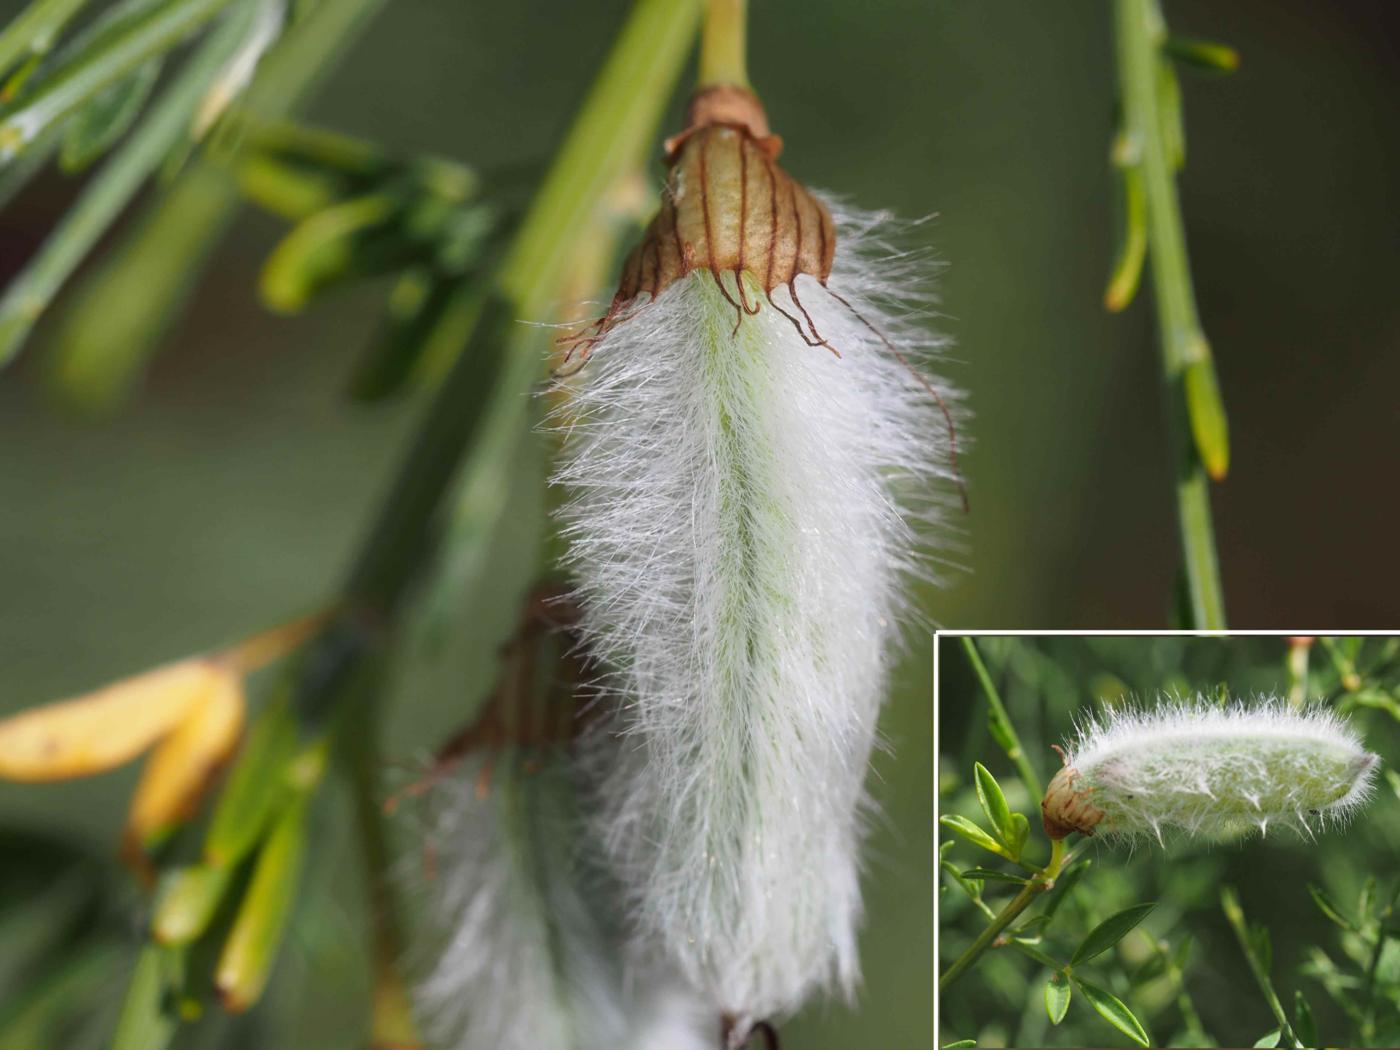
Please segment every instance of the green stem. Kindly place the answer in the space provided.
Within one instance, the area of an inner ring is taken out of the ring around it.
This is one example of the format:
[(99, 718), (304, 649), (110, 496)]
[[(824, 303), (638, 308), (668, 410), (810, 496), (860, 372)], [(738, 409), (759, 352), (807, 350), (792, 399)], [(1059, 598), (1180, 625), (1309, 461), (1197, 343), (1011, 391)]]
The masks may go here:
[(379, 743), (381, 725), (379, 697), (382, 684), (382, 667), (370, 667), (347, 715), (347, 724), (342, 731), (361, 853), (370, 903), (373, 991), (371, 1003), (370, 1038), (371, 1047), (408, 1047), (420, 1044), (412, 1016), (410, 998), (398, 970), (404, 949), (390, 883), (390, 852), (381, 811), (381, 793), (377, 773), (381, 766)]
[(1367, 966), (1364, 993), (1365, 1008), (1364, 1021), (1361, 1027), (1362, 1041), (1368, 1043), (1375, 1038), (1377, 1006), (1376, 983), (1378, 969), (1386, 940), (1389, 935), (1387, 931), (1378, 924), (1376, 931), (1376, 940)]
[(1248, 929), (1238, 897), (1232, 888), (1226, 887), (1221, 892), (1222, 908), (1233, 930), (1251, 971), (1282, 1033), (1292, 1046), (1300, 1046), (1262, 960), (1257, 955), (1252, 946)]
[[(512, 431), (523, 438), (533, 411), (529, 391), (543, 373), (547, 357), (541, 351), (539, 333), (518, 321), (547, 317), (566, 280), (575, 242), (590, 228), (606, 195), (651, 141), (686, 56), (699, 12), (698, 0), (639, 0), (521, 225), (478, 321), (442, 384), (346, 584), (347, 619), (388, 626), (423, 563), (432, 555), (433, 521), (469, 447), (505, 453), (501, 443)], [(308, 655), (307, 665), (337, 667), (336, 682), (352, 681), (354, 669), (373, 656), (375, 639), (343, 621), (324, 632)], [(387, 902), (376, 896), (376, 1028), (392, 1030), (406, 1020), (402, 995), (392, 968), (383, 972), (394, 941)], [(370, 798), (364, 754), (354, 764), (363, 844), (373, 893), (379, 893), (384, 855), (380, 814)], [(310, 705), (322, 710), (343, 700), (345, 689), (336, 686), (310, 698)]]
[(747, 0), (706, 0), (706, 12), (700, 52), (698, 84), (701, 88), (720, 85), (732, 85), (749, 88), (746, 61)]
[(940, 978), (938, 992), (943, 993), (977, 961), (994, 943), (1003, 930), (1034, 902), (1042, 893), (1052, 887), (1056, 878), (1066, 862), (1065, 844), (1063, 839), (1053, 840), (1051, 857), (1045, 868), (1041, 869), (1002, 910)]
[(570, 247), (585, 230), (607, 192), (635, 161), (641, 146), (652, 139), (691, 42), (699, 12), (699, 0), (639, 0), (504, 259), (496, 285), (467, 344), (447, 376), (383, 508), (347, 586), (352, 599), (385, 615), (391, 612), (431, 547), (430, 533), (435, 511), (466, 449), (481, 432), (483, 420), (494, 417), (493, 426), (524, 426), (532, 410), (528, 391), (543, 375), (546, 362), (537, 332), (518, 322), (545, 318), (554, 306), (572, 257)]
[(1009, 757), (1015, 766), (1033, 801), (1037, 801), (1042, 798), (1043, 792), (1040, 782), (1030, 763), (1013, 725), (972, 639), (964, 635), (960, 640), (989, 704), (989, 720), (993, 734), (1002, 742)]
[[(1206, 465), (1201, 449), (1208, 450), (1216, 476), (1224, 475), (1226, 459), (1223, 410), (1219, 406), (1208, 348), (1200, 326), (1190, 275), (1182, 220), (1171, 161), (1163, 132), (1165, 120), (1159, 88), (1165, 28), (1154, 0), (1115, 0), (1119, 73), (1126, 128), (1141, 170), (1147, 202), (1149, 247), (1175, 471), (1179, 525), (1192, 627), (1219, 631), (1227, 626), (1212, 524)], [(1192, 417), (1189, 398), (1204, 407)]]

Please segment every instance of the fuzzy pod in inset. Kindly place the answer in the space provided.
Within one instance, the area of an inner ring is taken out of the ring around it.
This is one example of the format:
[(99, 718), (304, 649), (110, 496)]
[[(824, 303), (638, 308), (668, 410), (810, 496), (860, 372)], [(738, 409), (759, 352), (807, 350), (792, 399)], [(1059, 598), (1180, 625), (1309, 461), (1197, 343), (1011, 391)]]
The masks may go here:
[(1223, 840), (1283, 825), (1306, 837), (1348, 821), (1368, 799), (1379, 757), (1366, 751), (1358, 733), (1336, 712), (1320, 706), (1296, 709), (1275, 698), (1221, 706), (1199, 696), (1193, 700), (1167, 699), (1152, 708), (1110, 708), (1079, 723), (1076, 737), (1062, 753), (1064, 766), (1051, 781), (1042, 804), (1043, 823), (1050, 838), (1061, 839), (1073, 831), (1127, 838), (1147, 836), (1162, 842), (1164, 832), (1175, 831), (1210, 840)]
[(565, 453), (554, 480), (570, 492), (561, 520), (582, 602), (587, 649), (598, 659), (607, 711), (581, 745), (593, 789), (593, 832), (626, 896), (635, 955), (669, 958), (729, 1022), (730, 1040), (738, 1044), (758, 1019), (785, 1015), (821, 987), (851, 991), (858, 980), (859, 882), (865, 779), (909, 575), (928, 575), (927, 536), (947, 539), (957, 504), (951, 420), (959, 415), (958, 398), (919, 371), (939, 345), (922, 329), (923, 260), (888, 247), (889, 217), (841, 208), (812, 195), (783, 173), (756, 99), (716, 115), (695, 107), (690, 131), (670, 143), (672, 170), (666, 203), (627, 266), (615, 304), (583, 346), (587, 361), (570, 382), (571, 399), (558, 418)]

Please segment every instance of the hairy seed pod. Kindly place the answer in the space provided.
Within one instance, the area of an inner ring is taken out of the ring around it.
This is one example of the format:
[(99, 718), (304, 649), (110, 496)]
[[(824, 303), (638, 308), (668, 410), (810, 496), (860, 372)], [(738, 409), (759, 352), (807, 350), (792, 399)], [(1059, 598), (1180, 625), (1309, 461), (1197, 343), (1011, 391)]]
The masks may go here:
[(698, 99), (689, 131), (671, 142), (667, 202), (630, 259), (611, 309), (577, 341), (587, 362), (571, 382), (572, 399), (555, 417), (564, 435), (564, 456), (554, 480), (571, 491), (561, 519), (584, 608), (584, 631), (611, 702), (582, 748), (596, 794), (591, 828), (627, 898), (636, 955), (669, 958), (731, 1023), (730, 1040), (739, 1044), (757, 1020), (790, 1012), (819, 987), (852, 990), (858, 978), (859, 861), (866, 772), (908, 574), (929, 574), (916, 525), (930, 522), (945, 537), (955, 475), (951, 428), (933, 386), (909, 363), (935, 347), (920, 326), (921, 260), (887, 247), (888, 217), (838, 208), (803, 189), (776, 165), (777, 145), (753, 96), (733, 88)]
[(1344, 823), (1367, 801), (1379, 757), (1364, 750), (1359, 736), (1341, 716), (1321, 706), (1297, 710), (1275, 699), (1221, 707), (1200, 696), (1193, 700), (1166, 700), (1151, 708), (1111, 708), (1079, 724), (1077, 738), (1063, 754), (1064, 766), (1051, 781), (1041, 806), (1048, 836), (1058, 840), (1073, 832), (1124, 837), (1151, 836), (1162, 842), (1164, 831), (1175, 830), (1210, 840), (1224, 840), (1281, 825), (1309, 838), (1318, 830)]
[(434, 1047), (456, 1050), (710, 1050), (708, 1018), (663, 968), (644, 975), (627, 975), (622, 965), (615, 915), (597, 905), (607, 887), (581, 867), (575, 840), (579, 823), (571, 774), (559, 757), (528, 756), (513, 746), (498, 754), (476, 754), (433, 790), (423, 854), (405, 856), (402, 878), (405, 889), (426, 904), (413, 998)]

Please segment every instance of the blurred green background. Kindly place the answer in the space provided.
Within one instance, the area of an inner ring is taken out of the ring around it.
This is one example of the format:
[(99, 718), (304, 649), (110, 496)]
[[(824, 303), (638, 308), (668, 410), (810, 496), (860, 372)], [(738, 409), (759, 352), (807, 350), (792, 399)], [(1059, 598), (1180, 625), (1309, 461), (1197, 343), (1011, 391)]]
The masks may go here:
[[(1107, 159), (1115, 103), (1108, 5), (997, 0), (753, 0), (751, 68), (795, 175), (863, 205), (937, 219), (921, 228), (942, 261), (943, 328), (957, 343), (947, 374), (972, 393), (967, 573), (923, 604), (937, 622), (962, 626), (1161, 625), (1169, 614), (1176, 537), (1148, 298), (1114, 318), (1098, 305), (1111, 260), (1114, 194)], [(60, 328), (59, 308), (0, 387), (0, 659), (7, 673), (0, 711), (13, 710), (230, 637), (312, 605), (334, 587), (388, 481), (421, 402), (355, 408), (341, 394), (353, 362), (378, 315), (386, 288), (369, 286), (286, 321), (259, 308), (253, 283), (280, 226), (246, 208), (130, 410), (98, 424), (51, 412), (42, 393), (45, 339)], [(1400, 368), (1396, 185), (1400, 183), (1400, 73), (1395, 51), (1400, 10), (1387, 2), (1167, 2), (1176, 30), (1240, 46), (1244, 67), (1232, 78), (1185, 77), (1189, 155), (1181, 191), (1205, 328), (1215, 347), (1234, 437), (1233, 475), (1215, 496), (1231, 622), (1246, 626), (1395, 623), (1393, 522)], [(390, 3), (305, 116), (407, 153), (436, 152), (486, 166), (541, 161), (557, 143), (627, 7), (626, 0), (401, 1)], [(821, 1005), (784, 1030), (794, 1047), (926, 1046), (931, 980), (929, 644), (915, 636), (883, 729), (892, 746), (872, 784), (883, 808), (872, 843), (866, 986), (856, 1010)], [(419, 664), (399, 687), (390, 754), (405, 759), (460, 722), (486, 684), (483, 670), (519, 589), (529, 505), (517, 505), (485, 600), (462, 612), (447, 656)], [(355, 885), (337, 886), (304, 915), (268, 1008), (280, 1046), (343, 1046), (361, 995)], [(44, 788), (0, 786), (0, 820), (54, 829), (110, 851), (131, 777)], [(0, 278), (15, 272), (70, 203), (77, 184), (50, 173), (0, 214)], [(322, 877), (337, 882), (335, 822), (330, 819)]]
[[(1392, 935), (1374, 955), (1374, 921), (1364, 924), (1362, 936), (1341, 932), (1310, 899), (1308, 884), (1318, 885), (1353, 923), (1365, 911), (1359, 902), (1369, 876), (1376, 910), (1400, 899), (1395, 862), (1400, 823), (1400, 638), (1322, 641), (1312, 646), (1300, 694), (1346, 712), (1382, 765), (1374, 796), (1349, 828), (1324, 832), (1313, 845), (1284, 830), (1221, 845), (1169, 839), (1165, 850), (1151, 840), (1130, 847), (1087, 840), (1088, 866), (1036, 946), (1062, 963), (1094, 925), (1134, 903), (1158, 902), (1140, 928), (1177, 950), (1186, 936), (1193, 941), (1184, 970), (1184, 983), (1210, 1042), (1182, 1041), (1185, 1026), (1170, 979), (1131, 979), (1154, 953), (1139, 931), (1075, 972), (1119, 996), (1146, 1027), (1156, 1046), (1248, 1046), (1277, 1026), (1220, 906), (1221, 886), (1236, 887), (1247, 919), (1267, 927), (1272, 942), (1272, 982), (1291, 1019), (1298, 991), (1307, 999), (1317, 1026), (1317, 1046), (1395, 1046), (1400, 1040), (1400, 940)], [(974, 641), (1037, 775), (1045, 784), (1061, 763), (1050, 747), (1072, 736), (1072, 719), (1101, 703), (1151, 702), (1161, 695), (1289, 696), (1288, 639), (1282, 636), (1217, 638), (1072, 636), (1068, 637), (982, 637)], [(1043, 992), (1049, 970), (1007, 946), (992, 949), (941, 998), (940, 1042), (976, 1037), (979, 1046), (1066, 1047), (1135, 1045), (1101, 1019), (1076, 992), (1061, 1026), (1049, 1025)], [(974, 762), (983, 762), (1003, 786), (1010, 807), (1029, 816), (1032, 830), (1024, 858), (1043, 865), (1049, 850), (1038, 807), (987, 729), (987, 703), (959, 639), (939, 636), (939, 812), (966, 816), (987, 827), (973, 784)], [(988, 921), (944, 872), (939, 889), (940, 973), (958, 957)], [(1341, 995), (1365, 1014), (1364, 973), (1376, 959), (1375, 1028), (1366, 1038), (1322, 979), (1342, 981)], [(979, 865), (1004, 870), (1012, 866), (940, 827), (940, 840), (954, 841), (943, 857), (960, 871)], [(1014, 896), (1017, 887), (988, 881), (981, 892), (995, 912)], [(1039, 915), (1045, 905), (1037, 902), (1022, 918)], [(1359, 676), (1343, 688), (1348, 669)]]

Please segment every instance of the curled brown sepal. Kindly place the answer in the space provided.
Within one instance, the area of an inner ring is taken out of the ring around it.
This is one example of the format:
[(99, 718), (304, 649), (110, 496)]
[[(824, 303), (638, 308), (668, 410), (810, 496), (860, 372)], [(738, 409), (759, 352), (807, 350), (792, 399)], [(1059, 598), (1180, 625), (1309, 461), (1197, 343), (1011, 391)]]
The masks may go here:
[(1105, 813), (1091, 803), (1092, 788), (1083, 784), (1081, 774), (1071, 766), (1065, 765), (1050, 781), (1041, 804), (1043, 826), (1048, 837), (1054, 840), (1062, 840), (1074, 831), (1091, 836)]
[[(624, 263), (620, 285), (605, 315), (561, 343), (570, 346), (565, 362), (577, 352), (584, 360), (593, 346), (624, 317), (644, 292), (652, 302), (675, 282), (698, 270), (708, 270), (736, 313), (736, 329), (746, 315), (758, 314), (761, 304), (750, 299), (742, 276), (748, 275), (774, 307), (791, 321), (807, 344), (832, 349), (816, 329), (797, 296), (795, 278), (806, 273), (825, 286), (830, 275), (836, 246), (836, 228), (826, 206), (783, 170), (777, 161), (783, 140), (770, 132), (763, 106), (752, 92), (728, 84), (701, 89), (691, 101), (686, 129), (664, 143), (670, 172), (661, 208)], [(785, 285), (803, 321), (778, 305), (772, 298), (772, 290)], [(734, 275), (733, 293), (724, 281), (726, 273)]]

